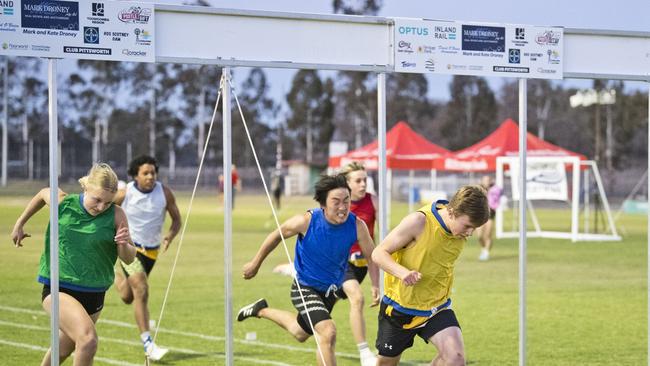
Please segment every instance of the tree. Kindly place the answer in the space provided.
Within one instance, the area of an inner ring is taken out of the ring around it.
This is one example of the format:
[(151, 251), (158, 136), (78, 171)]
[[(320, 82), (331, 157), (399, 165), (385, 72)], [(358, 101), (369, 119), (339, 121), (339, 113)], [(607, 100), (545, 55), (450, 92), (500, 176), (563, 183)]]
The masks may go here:
[(382, 1), (380, 0), (333, 0), (332, 4), (334, 13), (338, 13), (350, 15), (359, 15), (363, 14), (368, 15), (377, 15), (382, 5)]
[(497, 107), (495, 97), (484, 78), (475, 76), (454, 76), (450, 85), (451, 100), (447, 104), (440, 131), (448, 138), (448, 147), (453, 150), (460, 149), (472, 145), (484, 137), (497, 126)]
[(323, 84), (316, 70), (299, 70), (292, 80), (292, 87), (286, 98), (289, 109), (287, 120), (287, 130), (285, 135), (288, 139), (283, 141), (288, 141), (292, 138), (296, 143), (287, 146), (288, 154), (302, 155), (308, 163), (326, 164), (328, 145), (334, 130), (333, 118), (334, 112), (334, 98), (335, 90), (333, 81), (329, 78)]

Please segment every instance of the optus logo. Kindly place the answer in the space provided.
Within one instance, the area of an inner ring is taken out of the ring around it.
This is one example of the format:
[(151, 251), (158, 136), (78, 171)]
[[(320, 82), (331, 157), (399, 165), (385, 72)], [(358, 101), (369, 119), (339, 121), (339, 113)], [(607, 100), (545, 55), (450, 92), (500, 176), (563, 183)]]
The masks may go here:
[(429, 35), (429, 31), (428, 28), (424, 27), (415, 27), (400, 26), (398, 29), (399, 34), (408, 35), (412, 35), (425, 36)]

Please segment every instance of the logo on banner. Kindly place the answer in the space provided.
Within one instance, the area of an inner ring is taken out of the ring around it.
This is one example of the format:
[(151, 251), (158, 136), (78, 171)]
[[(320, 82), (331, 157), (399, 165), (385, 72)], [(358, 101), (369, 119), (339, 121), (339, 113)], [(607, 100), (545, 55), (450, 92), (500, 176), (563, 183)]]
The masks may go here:
[(2, 43), (2, 48), (5, 50), (28, 50), (28, 45), (24, 44), (16, 44), (8, 43), (4, 42), (6, 43)]
[(0, 7), (2, 7), (2, 14), (5, 15), (14, 15), (14, 1), (10, 0), (3, 0), (1, 1), (0, 2)]
[(147, 56), (147, 52), (145, 51), (135, 50), (123, 49), (122, 52), (123, 55), (128, 56), (134, 56), (143, 57)]
[(399, 34), (408, 35), (428, 36), (429, 32), (428, 28), (424, 27), (413, 27), (400, 26), (398, 29)]
[(150, 45), (151, 43), (151, 34), (147, 31), (144, 29), (135, 28), (137, 29), (134, 29), (134, 34), (136, 35), (136, 39), (135, 43), (139, 45)]
[(92, 55), (105, 55), (103, 56), (111, 55), (111, 48), (95, 48), (87, 47), (67, 46), (63, 46), (63, 53), (74, 53)]
[(124, 23), (147, 24), (151, 16), (151, 9), (145, 8), (144, 9), (138, 6), (133, 6), (128, 9), (121, 10), (118, 14), (118, 19)]
[(462, 49), (470, 51), (497, 52), (505, 52), (505, 27), (499, 27), (481, 26), (473, 25), (462, 25)]
[(65, 1), (22, 0), (21, 25), (24, 28), (33, 28), (59, 30), (70, 30), (79, 31), (79, 11), (77, 2)]
[(99, 44), (99, 28), (97, 27), (84, 27), (84, 43), (95, 44)]
[(528, 67), (524, 67), (504, 66), (493, 66), (493, 71), (496, 72), (520, 73), (529, 73), (529, 69)]
[(525, 28), (515, 28), (515, 39), (518, 40), (525, 40)]
[(91, 12), (93, 17), (102, 17), (105, 15), (104, 10), (104, 3), (92, 3), (92, 10)]
[(426, 60), (425, 64), (425, 68), (430, 71), (434, 72), (435, 70), (435, 60), (432, 58), (430, 58)]
[(16, 24), (10, 22), (6, 22), (4, 23), (0, 23), (0, 31), (5, 32), (16, 32), (16, 31), (19, 26)]
[(548, 59), (548, 63), (551, 64), (559, 64), (560, 62), (560, 55), (559, 51), (555, 50), (549, 50), (551, 49), (547, 50)]
[(521, 60), (521, 53), (520, 49), (509, 49), (509, 63), (512, 63), (519, 64)]
[(451, 40), (455, 40), (457, 37), (457, 32), (456, 27), (452, 26), (435, 26), (433, 36), (434, 34), (434, 38), (438, 39)]
[(411, 43), (401, 40), (403, 41), (399, 41), (398, 46), (398, 53), (409, 53), (409, 54), (414, 52), (412, 49)]
[(401, 65), (404, 68), (414, 68), (416, 67), (416, 63), (415, 62), (403, 61), (402, 60)]
[(540, 45), (558, 45), (560, 40), (560, 34), (551, 30), (547, 30), (537, 35), (535, 39), (536, 43)]

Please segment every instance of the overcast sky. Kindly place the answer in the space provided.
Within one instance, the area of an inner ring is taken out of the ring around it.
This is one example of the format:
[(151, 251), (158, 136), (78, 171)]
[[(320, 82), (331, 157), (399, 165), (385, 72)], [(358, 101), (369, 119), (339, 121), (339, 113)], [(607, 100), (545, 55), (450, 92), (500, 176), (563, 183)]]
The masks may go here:
[[(541, 1), (501, 0), (466, 0), (461, 2), (424, 0), (385, 0), (378, 16), (420, 18), (445, 20), (521, 24), (544, 26), (562, 26), (568, 28), (607, 29), (650, 32), (650, 0), (620, 0), (615, 2), (600, 0), (545, 0)], [(215, 7), (254, 10), (280, 11), (306, 13), (331, 14), (332, 0), (207, 0)], [(290, 86), (294, 70), (278, 69), (265, 69), (271, 85), (271, 95), (277, 100), (282, 101)], [(451, 76), (439, 75), (426, 75), (430, 82), (429, 97), (439, 100), (447, 100), (449, 96), (448, 85)], [(568, 80), (563, 82), (568, 86), (589, 87), (592, 81), (584, 80)], [(628, 89), (647, 88), (646, 84), (639, 82), (626, 82)], [(501, 85), (503, 78), (488, 78), (489, 82), (495, 90)], [(179, 4), (183, 2), (176, 0), (158, 0), (149, 2)], [(244, 78), (247, 72), (240, 72), (236, 77)]]

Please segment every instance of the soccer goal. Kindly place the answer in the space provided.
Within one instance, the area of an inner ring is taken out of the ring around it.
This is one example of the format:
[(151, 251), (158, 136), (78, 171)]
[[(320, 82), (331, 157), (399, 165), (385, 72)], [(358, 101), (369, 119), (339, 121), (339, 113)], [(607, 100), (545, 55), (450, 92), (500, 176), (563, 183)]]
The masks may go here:
[[(569, 239), (573, 242), (580, 241), (620, 241), (622, 237), (618, 235), (596, 163), (592, 161), (582, 161), (577, 157), (528, 157), (527, 161), (526, 180), (526, 201), (530, 222), (526, 236), (559, 239)], [(498, 157), (496, 163), (496, 185), (503, 188), (503, 194), (508, 193), (513, 203), (520, 201), (519, 172), (519, 157)], [(517, 210), (510, 210), (502, 205), (495, 211), (496, 238), (515, 238), (519, 236)], [(564, 206), (570, 209), (570, 226), (566, 229), (566, 222), (562, 223), (561, 210), (557, 210), (557, 214), (551, 214), (555, 219), (545, 221), (538, 218), (533, 202), (537, 202), (560, 209)], [(590, 226), (591, 218), (599, 219), (599, 213), (601, 219)], [(589, 198), (592, 191), (595, 193), (593, 205)], [(602, 231), (598, 232), (598, 225), (601, 221)], [(542, 228), (541, 221), (545, 222), (547, 228)], [(579, 225), (581, 216), (583, 225)], [(518, 207), (514, 203), (511, 207)], [(508, 225), (505, 221), (512, 221)]]

